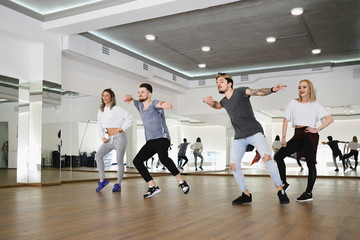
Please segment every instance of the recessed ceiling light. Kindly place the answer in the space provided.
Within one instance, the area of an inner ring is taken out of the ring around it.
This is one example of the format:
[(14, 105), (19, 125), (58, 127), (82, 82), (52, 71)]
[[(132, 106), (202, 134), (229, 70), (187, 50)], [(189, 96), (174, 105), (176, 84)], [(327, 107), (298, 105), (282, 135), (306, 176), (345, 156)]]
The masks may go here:
[(145, 38), (150, 41), (152, 41), (156, 39), (156, 36), (152, 34), (149, 34), (145, 35)]
[(315, 54), (320, 54), (321, 53), (321, 49), (312, 49), (312, 53)]
[(276, 41), (276, 37), (267, 37), (266, 40), (267, 42), (271, 43)]
[(202, 68), (206, 68), (206, 64), (202, 63), (197, 65), (199, 66), (197, 67)]
[(207, 52), (211, 50), (212, 49), (208, 46), (203, 46), (201, 49), (202, 51)]
[(299, 8), (295, 8), (291, 9), (291, 14), (295, 16), (298, 16), (302, 14), (304, 10), (302, 9), (304, 8), (297, 7)]

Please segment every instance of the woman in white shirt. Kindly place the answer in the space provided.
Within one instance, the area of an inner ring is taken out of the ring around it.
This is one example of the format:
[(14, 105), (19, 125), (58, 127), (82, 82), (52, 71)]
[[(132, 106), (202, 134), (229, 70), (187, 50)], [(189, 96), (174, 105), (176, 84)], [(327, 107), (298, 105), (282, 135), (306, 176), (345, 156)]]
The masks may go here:
[[(116, 151), (116, 157), (118, 169), (118, 178), (112, 190), (114, 192), (121, 192), (121, 182), (123, 177), (124, 171), (124, 162), (123, 160), (127, 143), (127, 139), (126, 137), (125, 130), (132, 126), (133, 118), (131, 115), (120, 107), (116, 105), (116, 101), (114, 92), (110, 89), (105, 89), (102, 93), (101, 103), (100, 108), (98, 112), (98, 131), (99, 135), (103, 142), (99, 149), (95, 155), (95, 158), (100, 177), (98, 184), (97, 192), (101, 191), (109, 182), (105, 177), (104, 162), (103, 157), (110, 152), (115, 149)], [(107, 138), (105, 137), (105, 128), (109, 137)]]
[[(308, 177), (307, 187), (305, 191), (296, 201), (301, 202), (312, 201), (312, 191), (316, 178), (316, 156), (319, 137), (318, 132), (326, 127), (333, 122), (332, 116), (321, 105), (316, 102), (316, 96), (312, 82), (306, 79), (300, 81), (298, 89), (299, 98), (291, 100), (286, 109), (283, 121), (282, 134), (282, 147), (275, 156), (281, 178), (284, 184), (284, 190), (286, 191), (291, 187), (286, 181), (286, 169), (284, 161), (284, 158), (300, 150), (303, 150), (309, 172)], [(288, 123), (289, 121), (295, 129), (294, 136), (286, 143), (286, 134)], [(321, 120), (322, 123), (317, 129), (315, 124)]]
[(349, 142), (347, 146), (348, 150), (350, 149), (350, 152), (348, 154), (344, 154), (341, 159), (343, 162), (346, 159), (351, 158), (349, 157), (354, 156), (355, 164), (355, 168), (352, 167), (350, 163), (350, 161), (348, 161), (350, 168), (356, 171), (356, 170), (358, 163), (358, 152), (360, 148), (360, 144), (359, 144), (356, 136), (353, 136), (353, 138), (352, 142)]
[(202, 153), (203, 149), (203, 148), (200, 137), (198, 137), (195, 143), (190, 146), (190, 147), (193, 151), (195, 163), (195, 171), (197, 171), (197, 157), (199, 157), (201, 158), (201, 162), (199, 167), (202, 171), (203, 170), (202, 166), (203, 162), (203, 158), (204, 159), (201, 153)]

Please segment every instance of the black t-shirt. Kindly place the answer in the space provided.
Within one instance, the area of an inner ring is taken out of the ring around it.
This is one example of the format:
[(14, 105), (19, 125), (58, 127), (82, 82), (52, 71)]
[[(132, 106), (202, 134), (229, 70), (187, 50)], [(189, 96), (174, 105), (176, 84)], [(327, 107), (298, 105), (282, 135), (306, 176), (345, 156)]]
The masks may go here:
[(337, 153), (341, 152), (338, 146), (339, 141), (337, 140), (332, 140), (334, 141), (329, 141), (328, 144), (331, 149), (333, 153), (333, 155), (337, 155)]
[(235, 88), (233, 94), (229, 100), (225, 96), (220, 102), (221, 106), (226, 109), (228, 113), (235, 131), (235, 139), (240, 139), (248, 137), (253, 135), (259, 132), (264, 133), (261, 124), (256, 120), (250, 101), (250, 97), (246, 96), (246, 92), (247, 87)]

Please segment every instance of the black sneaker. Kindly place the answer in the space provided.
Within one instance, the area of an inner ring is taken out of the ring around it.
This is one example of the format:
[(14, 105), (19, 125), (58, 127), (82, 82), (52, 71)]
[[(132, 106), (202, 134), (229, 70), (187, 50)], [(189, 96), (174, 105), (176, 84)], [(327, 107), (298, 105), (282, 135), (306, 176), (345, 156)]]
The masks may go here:
[(286, 194), (285, 190), (281, 190), (279, 191), (278, 191), (277, 195), (278, 195), (280, 202), (280, 204), (288, 204), (290, 202), (289, 199)]
[(244, 193), (242, 193), (242, 195), (238, 197), (238, 198), (233, 201), (232, 200), (232, 205), (238, 205), (246, 203), (251, 203), (252, 201), (252, 197), (251, 193), (250, 196), (249, 196)]
[(155, 195), (161, 192), (161, 189), (157, 186), (155, 187), (149, 187), (147, 192), (144, 196), (144, 198), (150, 198)]
[(188, 185), (186, 181), (184, 181), (184, 182), (179, 184), (179, 187), (183, 190), (184, 194), (188, 194), (189, 193), (191, 189), (189, 185)]
[(310, 193), (304, 192), (301, 196), (296, 199), (297, 202), (305, 202), (312, 201), (313, 199), (312, 194)]
[(286, 194), (288, 192), (290, 188), (290, 183), (289, 185), (286, 181), (283, 187), (283, 189), (285, 192)]

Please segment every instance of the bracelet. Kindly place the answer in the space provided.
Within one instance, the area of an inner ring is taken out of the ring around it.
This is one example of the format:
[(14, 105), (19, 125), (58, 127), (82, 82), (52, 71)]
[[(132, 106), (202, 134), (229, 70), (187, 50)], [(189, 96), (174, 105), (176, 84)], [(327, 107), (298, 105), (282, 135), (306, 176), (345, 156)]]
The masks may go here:
[(217, 102), (218, 101), (214, 101), (214, 103), (212, 107), (215, 108), (216, 108)]
[(273, 88), (272, 86), (271, 91), (273, 93), (275, 93), (275, 91), (273, 91), (274, 86)]

